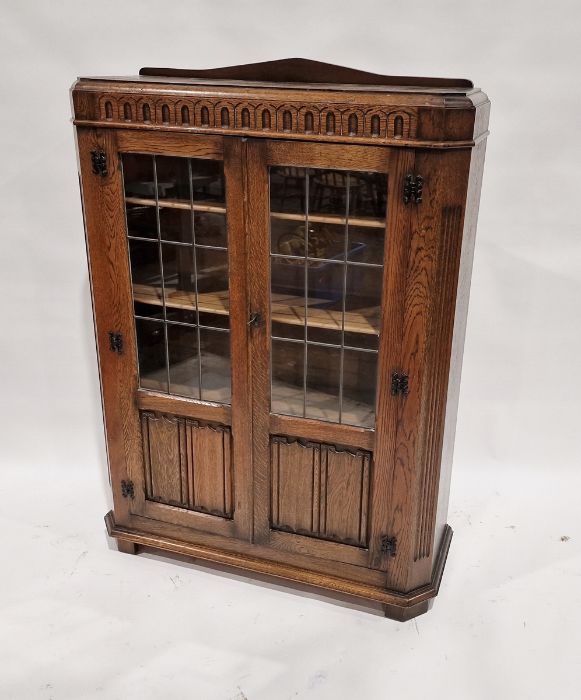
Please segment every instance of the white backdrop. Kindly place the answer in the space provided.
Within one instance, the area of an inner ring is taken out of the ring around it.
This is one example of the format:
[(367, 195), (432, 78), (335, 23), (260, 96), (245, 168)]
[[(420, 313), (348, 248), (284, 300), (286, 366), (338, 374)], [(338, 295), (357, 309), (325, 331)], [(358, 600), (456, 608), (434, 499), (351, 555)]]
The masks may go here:
[[(580, 692), (581, 554), (579, 446), (581, 231), (577, 209), (581, 148), (579, 72), (581, 13), (576, 0), (465, 0), (398, 2), (187, 2), (44, 0), (32, 3), (1, 0), (0, 5), (0, 72), (2, 83), (0, 146), (0, 538), (3, 566), (0, 575), (0, 698), (176, 698), (227, 699), (436, 697), (459, 698), (577, 698)], [(101, 517), (110, 508), (73, 133), (68, 91), (76, 75), (130, 75), (144, 65), (202, 68), (300, 56), (382, 73), (472, 78), (493, 101), (479, 221), (461, 395), (450, 517), (456, 532), (442, 590), (431, 614), (401, 625), (307, 592), (301, 596), (269, 583), (250, 585), (244, 577), (152, 556), (124, 557), (108, 550)]]

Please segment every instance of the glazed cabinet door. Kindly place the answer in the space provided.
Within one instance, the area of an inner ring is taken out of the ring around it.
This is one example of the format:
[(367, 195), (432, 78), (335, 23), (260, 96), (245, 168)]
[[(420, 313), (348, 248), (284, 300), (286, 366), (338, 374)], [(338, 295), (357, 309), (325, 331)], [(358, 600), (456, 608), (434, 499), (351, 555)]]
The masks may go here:
[(410, 217), (401, 197), (403, 180), (414, 158), (407, 149), (249, 140), (248, 145), (248, 212), (251, 351), (252, 362), (255, 505), (254, 540), (284, 550), (385, 571), (388, 561), (385, 543), (389, 488), (387, 483), (392, 457), (398, 398), (391, 395), (391, 374), (398, 369), (401, 349), (402, 299)]
[(250, 446), (247, 340), (241, 146), (240, 140), (211, 136), (203, 137), (180, 134), (146, 134), (125, 130), (98, 131), (79, 129), (78, 141), (104, 406), (116, 522), (130, 524), (146, 518), (226, 536), (248, 537), (250, 528), (248, 471)]

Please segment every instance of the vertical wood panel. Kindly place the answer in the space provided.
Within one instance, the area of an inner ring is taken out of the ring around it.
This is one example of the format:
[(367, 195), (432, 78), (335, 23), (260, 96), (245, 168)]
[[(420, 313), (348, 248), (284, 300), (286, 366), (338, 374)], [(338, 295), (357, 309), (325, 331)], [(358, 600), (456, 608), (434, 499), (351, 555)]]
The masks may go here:
[(271, 444), (272, 504), (272, 524), (273, 528), (359, 546), (367, 546), (367, 513), (368, 509), (370, 454), (362, 451), (353, 452), (330, 446), (277, 436), (273, 436)]
[(200, 426), (194, 422), (187, 421), (187, 429), (192, 433), (192, 446), (194, 481), (194, 500), (193, 507), (212, 513), (221, 514), (228, 514), (227, 503), (231, 497), (226, 498), (226, 478), (225, 473), (230, 471), (229, 450), (227, 455), (224, 446), (224, 437), (227, 431), (221, 427)]
[[(320, 455), (320, 449), (309, 445), (305, 446), (297, 442), (290, 444), (278, 444), (277, 456), (279, 461), (272, 467), (275, 475), (277, 504), (276, 509), (279, 518), (272, 524), (277, 527), (299, 533), (313, 533), (314, 491), (313, 486), (315, 471), (318, 475)], [(276, 444), (278, 439), (274, 438), (272, 443)]]
[(232, 488), (232, 471), (231, 430), (226, 426), (202, 423), (170, 415), (142, 412), (144, 464), (145, 471), (146, 497), (151, 500), (229, 518), (233, 511)]
[(332, 447), (324, 447), (322, 461), (326, 462), (326, 473), (325, 524), (321, 531), (322, 535), (331, 539), (361, 546), (365, 546), (367, 539), (367, 527), (366, 523), (368, 492), (364, 490), (368, 482), (369, 461), (369, 454), (358, 453), (354, 455), (344, 451), (337, 451)]
[(149, 463), (151, 471), (151, 492), (147, 494), (150, 499), (159, 500), (169, 504), (182, 505), (181, 456), (179, 438), (179, 426), (178, 419), (174, 417), (147, 415), (148, 433)]

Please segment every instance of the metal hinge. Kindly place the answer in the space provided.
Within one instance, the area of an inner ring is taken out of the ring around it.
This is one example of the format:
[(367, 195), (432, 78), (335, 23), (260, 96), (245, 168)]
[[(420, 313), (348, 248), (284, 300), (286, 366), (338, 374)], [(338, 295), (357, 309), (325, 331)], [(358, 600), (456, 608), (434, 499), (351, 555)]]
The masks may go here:
[(129, 480), (121, 480), (121, 493), (124, 498), (128, 498), (134, 499), (135, 494), (133, 481)]
[(112, 352), (116, 352), (118, 354), (122, 354), (123, 350), (123, 337), (121, 333), (117, 332), (109, 331), (109, 347)]
[(395, 557), (397, 550), (397, 538), (395, 537), (383, 536), (381, 539), (381, 551), (387, 554), (391, 557)]
[(395, 396), (400, 395), (407, 396), (409, 389), (409, 384), (408, 375), (396, 372), (391, 374), (391, 394)]
[(407, 204), (411, 202), (418, 204), (422, 202), (423, 181), (423, 177), (420, 175), (407, 174), (404, 181), (403, 198), (404, 203)]
[(101, 150), (91, 150), (92, 171), (94, 174), (99, 175), (103, 177), (108, 174), (107, 165), (107, 157), (105, 152)]

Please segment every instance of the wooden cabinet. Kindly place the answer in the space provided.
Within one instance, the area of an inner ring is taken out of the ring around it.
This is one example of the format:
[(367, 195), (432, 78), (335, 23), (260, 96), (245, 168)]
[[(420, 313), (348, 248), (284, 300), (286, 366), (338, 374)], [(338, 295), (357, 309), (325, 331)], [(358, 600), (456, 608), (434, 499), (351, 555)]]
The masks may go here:
[(124, 552), (147, 545), (383, 603), (387, 616), (405, 620), (427, 610), (438, 589), (451, 537), (446, 512), (473, 247), (489, 111), (488, 98), (468, 81), (386, 77), (304, 60), (294, 59), (207, 71), (143, 69), (138, 78), (79, 78), (72, 90), (114, 510), (106, 516), (108, 530)]

